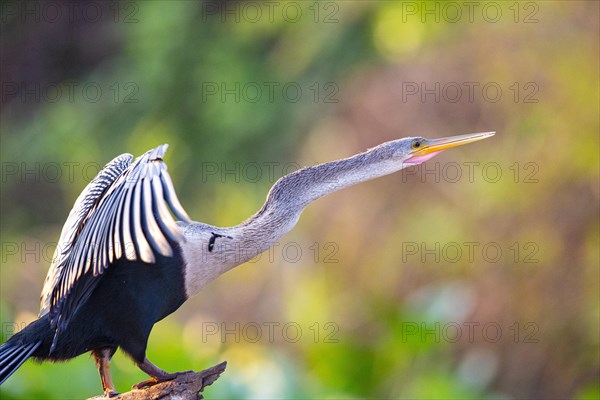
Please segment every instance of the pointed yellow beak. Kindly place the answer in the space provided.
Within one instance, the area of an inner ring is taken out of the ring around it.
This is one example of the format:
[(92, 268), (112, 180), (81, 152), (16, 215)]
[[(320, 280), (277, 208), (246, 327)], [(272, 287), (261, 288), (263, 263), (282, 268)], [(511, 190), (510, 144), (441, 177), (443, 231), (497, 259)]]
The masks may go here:
[(474, 142), (493, 136), (496, 132), (486, 132), (484, 133), (480, 133), (460, 135), (437, 139), (428, 139), (420, 148), (413, 151), (413, 156), (421, 156), (432, 153)]
[(467, 134), (438, 139), (424, 139), (413, 142), (413, 147), (410, 156), (404, 162), (408, 164), (419, 164), (430, 159), (442, 151), (446, 149), (474, 142), (493, 136), (496, 132), (488, 132), (484, 133)]

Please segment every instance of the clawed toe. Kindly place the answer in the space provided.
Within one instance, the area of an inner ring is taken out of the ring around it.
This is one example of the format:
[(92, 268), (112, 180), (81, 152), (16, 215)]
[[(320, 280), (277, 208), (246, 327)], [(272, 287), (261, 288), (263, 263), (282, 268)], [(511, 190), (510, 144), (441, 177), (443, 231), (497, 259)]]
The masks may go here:
[[(196, 372), (191, 370), (173, 373), (168, 373), (154, 365), (146, 357), (144, 360), (136, 365), (152, 378), (138, 383), (132, 386), (133, 389), (140, 389), (153, 386), (162, 382), (169, 381), (174, 379), (181, 375), (194, 374)], [(213, 383), (220, 375), (224, 371), (226, 366), (226, 362), (221, 363), (198, 373), (202, 378), (202, 385), (207, 386)]]
[(140, 382), (132, 386), (133, 389), (140, 389), (153, 386), (157, 384), (175, 379), (180, 373), (172, 373), (174, 374), (170, 374), (163, 376), (165, 377), (158, 378), (154, 377), (150, 379)]
[(172, 380), (182, 375), (195, 374), (202, 376), (202, 383), (203, 387), (207, 386), (213, 383), (220, 375), (224, 371), (226, 366), (226, 362), (219, 363), (220, 364), (196, 373), (195, 371), (191, 370), (173, 373), (166, 373), (165, 371), (159, 370), (157, 371), (161, 373), (149, 379), (138, 383), (132, 386), (132, 389), (141, 389), (150, 387), (160, 383)]
[(155, 385), (159, 383), (159, 381), (155, 378), (150, 378), (152, 379), (145, 380), (133, 385), (132, 384), (132, 389), (141, 389), (146, 387), (150, 387)]
[(105, 397), (111, 398), (115, 397), (119, 395), (119, 393), (114, 390), (106, 390), (105, 393)]

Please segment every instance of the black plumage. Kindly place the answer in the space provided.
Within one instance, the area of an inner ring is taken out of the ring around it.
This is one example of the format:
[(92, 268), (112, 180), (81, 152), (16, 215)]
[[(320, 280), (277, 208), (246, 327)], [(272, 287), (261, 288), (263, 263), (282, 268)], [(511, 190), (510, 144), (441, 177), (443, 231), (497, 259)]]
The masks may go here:
[(185, 300), (183, 261), (178, 243), (184, 236), (170, 213), (189, 223), (189, 218), (178, 201), (162, 158), (168, 146), (163, 145), (147, 152), (132, 163), (133, 156), (124, 154), (111, 161), (84, 190), (75, 203), (64, 227), (42, 292), (40, 317), (0, 346), (0, 383), (4, 382), (29, 357), (53, 361), (67, 360), (89, 351), (96, 357), (105, 392), (115, 393), (107, 368), (102, 367), (119, 346), (146, 372), (159, 372), (151, 375), (159, 379), (170, 375), (151, 364), (145, 357), (147, 341), (153, 325), (177, 309)]

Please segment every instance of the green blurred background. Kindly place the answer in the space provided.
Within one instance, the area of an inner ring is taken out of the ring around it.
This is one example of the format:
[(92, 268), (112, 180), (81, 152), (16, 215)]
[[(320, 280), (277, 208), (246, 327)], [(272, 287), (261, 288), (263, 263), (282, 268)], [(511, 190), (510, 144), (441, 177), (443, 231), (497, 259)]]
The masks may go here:
[[(2, 341), (37, 316), (38, 299), (56, 239), (75, 198), (103, 164), (124, 151), (137, 155), (163, 142), (171, 145), (165, 158), (181, 201), (193, 219), (221, 226), (235, 225), (259, 209), (273, 180), (298, 167), (345, 157), (388, 140), (406, 136), (435, 137), (494, 130), (495, 138), (444, 153), (420, 168), (376, 180), (321, 199), (305, 211), (296, 229), (272, 252), (223, 276), (153, 329), (147, 357), (168, 371), (202, 369), (227, 359), (228, 371), (206, 391), (207, 398), (599, 398), (599, 357), (599, 3), (579, 1), (525, 2), (248, 2), (139, 1), (70, 3), (52, 2), (2, 2), (1, 219), (2, 262), (0, 272)], [(84, 398), (101, 392), (97, 371), (89, 355), (58, 365), (27, 363), (0, 389), (1, 398)], [(111, 367), (119, 391), (146, 377), (120, 352)]]

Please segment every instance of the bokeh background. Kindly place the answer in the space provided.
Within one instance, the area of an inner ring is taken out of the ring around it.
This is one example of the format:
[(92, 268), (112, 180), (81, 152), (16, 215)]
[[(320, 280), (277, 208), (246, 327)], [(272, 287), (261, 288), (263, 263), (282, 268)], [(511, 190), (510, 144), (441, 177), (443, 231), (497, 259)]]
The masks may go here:
[[(510, 2), (218, 2), (169, 1), (125, 2), (6, 2), (1, 3), (1, 264), (0, 273), (2, 341), (34, 319), (38, 311), (38, 297), (61, 227), (76, 197), (102, 165), (124, 151), (137, 155), (158, 144), (170, 143), (166, 161), (182, 203), (194, 220), (225, 226), (236, 225), (258, 209), (275, 179), (299, 167), (348, 156), (388, 140), (406, 136), (436, 137), (490, 130), (499, 132), (493, 139), (446, 152), (423, 166), (351, 188), (317, 201), (305, 211), (297, 227), (271, 252), (223, 276), (155, 327), (150, 339), (148, 357), (167, 371), (202, 369), (227, 359), (228, 371), (205, 392), (208, 398), (546, 398), (599, 398), (599, 3), (586, 1)], [(97, 371), (90, 357), (86, 355), (60, 365), (27, 363), (1, 387), (1, 398), (84, 398), (101, 392)], [(120, 352), (111, 366), (119, 391), (146, 377)]]

